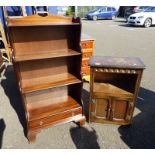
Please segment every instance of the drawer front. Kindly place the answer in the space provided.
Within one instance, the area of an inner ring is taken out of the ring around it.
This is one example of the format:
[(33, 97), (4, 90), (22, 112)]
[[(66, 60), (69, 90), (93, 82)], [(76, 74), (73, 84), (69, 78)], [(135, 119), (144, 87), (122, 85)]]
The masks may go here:
[(82, 58), (90, 58), (93, 54), (92, 50), (91, 52), (88, 52), (82, 53)]
[(82, 67), (82, 74), (83, 76), (88, 75), (90, 75), (90, 67)]
[(87, 41), (81, 41), (81, 43), (82, 49), (93, 48), (94, 41), (89, 40)]
[(82, 115), (82, 107), (78, 108), (68, 111), (61, 113), (55, 115), (40, 119), (31, 121), (29, 123), (29, 128), (31, 129), (35, 129), (42, 128), (52, 125), (58, 124), (64, 122), (65, 119), (67, 123), (67, 121), (73, 121), (72, 118), (77, 115)]
[(89, 59), (84, 59), (86, 60), (82, 60), (82, 67), (87, 67), (88, 65), (88, 63)]

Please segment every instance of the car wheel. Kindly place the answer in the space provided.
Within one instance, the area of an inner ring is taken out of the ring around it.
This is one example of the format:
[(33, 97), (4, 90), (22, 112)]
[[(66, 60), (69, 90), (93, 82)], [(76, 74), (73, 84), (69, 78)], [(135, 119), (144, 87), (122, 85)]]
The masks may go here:
[(152, 24), (152, 20), (149, 18), (147, 18), (144, 23), (144, 27), (147, 28), (151, 26)]
[(97, 20), (97, 16), (93, 16), (93, 20), (96, 21)]

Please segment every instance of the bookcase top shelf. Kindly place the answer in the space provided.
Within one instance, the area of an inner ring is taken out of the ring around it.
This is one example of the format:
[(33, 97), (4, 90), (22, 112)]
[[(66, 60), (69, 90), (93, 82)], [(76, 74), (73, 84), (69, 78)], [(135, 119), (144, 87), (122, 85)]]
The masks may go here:
[(46, 16), (36, 15), (27, 16), (22, 18), (13, 18), (15, 19), (9, 18), (8, 21), (8, 26), (10, 27), (27, 26), (42, 26), (59, 25), (79, 25), (80, 23), (80, 18), (76, 18), (68, 17), (58, 16), (49, 14), (49, 15)]

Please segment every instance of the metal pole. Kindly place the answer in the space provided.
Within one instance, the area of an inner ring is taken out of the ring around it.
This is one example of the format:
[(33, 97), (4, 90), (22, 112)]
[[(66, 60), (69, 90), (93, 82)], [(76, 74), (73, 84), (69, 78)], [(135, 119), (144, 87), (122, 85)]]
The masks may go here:
[(78, 11), (78, 7), (76, 5), (75, 7), (75, 17), (77, 17)]

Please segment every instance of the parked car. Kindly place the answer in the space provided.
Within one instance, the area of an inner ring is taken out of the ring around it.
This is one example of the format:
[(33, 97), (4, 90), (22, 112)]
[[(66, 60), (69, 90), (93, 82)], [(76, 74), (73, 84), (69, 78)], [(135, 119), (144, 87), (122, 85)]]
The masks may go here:
[(106, 7), (102, 7), (98, 9), (96, 9), (87, 13), (86, 18), (90, 20), (107, 19), (114, 19), (116, 16), (117, 18), (118, 12), (115, 7), (110, 7), (104, 6)]
[(127, 22), (128, 17), (133, 14), (136, 13), (145, 11), (149, 6), (128, 6), (130, 7), (126, 7), (124, 15), (124, 17), (126, 20)]
[(133, 14), (128, 17), (128, 24), (132, 25), (136, 25), (139, 26), (137, 25), (143, 26), (147, 28), (151, 26), (151, 25), (155, 25), (155, 7), (150, 7), (148, 8), (143, 12)]

